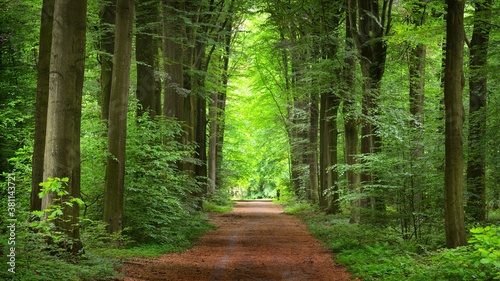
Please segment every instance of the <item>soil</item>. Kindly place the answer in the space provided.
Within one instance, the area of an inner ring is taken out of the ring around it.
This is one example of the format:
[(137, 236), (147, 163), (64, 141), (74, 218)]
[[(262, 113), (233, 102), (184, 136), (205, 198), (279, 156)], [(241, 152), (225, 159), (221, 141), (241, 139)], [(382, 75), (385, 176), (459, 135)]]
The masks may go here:
[(167, 254), (155, 259), (132, 259), (125, 261), (126, 266), (124, 269), (125, 281), (174, 280), (198, 281), (207, 280), (284, 280), (297, 281), (312, 280), (316, 281), (323, 280), (333, 281), (350, 280), (350, 274), (342, 267), (335, 263), (331, 252), (324, 247), (308, 232), (305, 224), (300, 220), (283, 212), (282, 206), (271, 203), (271, 201), (239, 201), (232, 212), (211, 215), (211, 220), (217, 227), (198, 240), (193, 248), (183, 253)]

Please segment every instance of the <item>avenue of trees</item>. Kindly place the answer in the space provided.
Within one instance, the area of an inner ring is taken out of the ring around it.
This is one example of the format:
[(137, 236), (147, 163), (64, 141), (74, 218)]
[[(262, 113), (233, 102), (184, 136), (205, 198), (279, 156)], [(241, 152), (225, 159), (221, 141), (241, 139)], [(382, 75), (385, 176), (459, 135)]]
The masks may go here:
[[(15, 174), (17, 222), (27, 221), (23, 237), (80, 256), (89, 246), (89, 237), (101, 235), (118, 248), (127, 242), (185, 244), (195, 233), (207, 228), (202, 211), (208, 201), (226, 204), (229, 197), (273, 198), (279, 192), (284, 200), (302, 200), (318, 206), (325, 213), (348, 217), (350, 223), (396, 230), (403, 241), (413, 241), (430, 248), (467, 246), (468, 228), (489, 223), (498, 213), (500, 194), (500, 116), (498, 112), (500, 80), (494, 75), (500, 64), (498, 6), (493, 0), (398, 0), (268, 0), (25, 0), (0, 3), (0, 161), (2, 202), (8, 202), (10, 177)], [(7, 220), (3, 220), (0, 235), (7, 237)], [(2, 216), (7, 213), (8, 203), (1, 203)]]

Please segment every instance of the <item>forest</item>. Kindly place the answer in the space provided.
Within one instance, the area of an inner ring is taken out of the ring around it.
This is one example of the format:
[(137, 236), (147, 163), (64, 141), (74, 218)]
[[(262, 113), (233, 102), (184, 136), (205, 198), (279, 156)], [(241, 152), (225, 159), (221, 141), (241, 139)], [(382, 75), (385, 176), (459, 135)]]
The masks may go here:
[(234, 199), (270, 199), (307, 223), (310, 232), (335, 254), (336, 260), (361, 280), (500, 280), (500, 110), (500, 78), (495, 75), (500, 68), (500, 13), (500, 4), (490, 0), (41, 0), (5, 0), (0, 2), (0, 280), (115, 280), (124, 259), (182, 251), (192, 246), (194, 240), (215, 227), (209, 223), (210, 213), (230, 211)]

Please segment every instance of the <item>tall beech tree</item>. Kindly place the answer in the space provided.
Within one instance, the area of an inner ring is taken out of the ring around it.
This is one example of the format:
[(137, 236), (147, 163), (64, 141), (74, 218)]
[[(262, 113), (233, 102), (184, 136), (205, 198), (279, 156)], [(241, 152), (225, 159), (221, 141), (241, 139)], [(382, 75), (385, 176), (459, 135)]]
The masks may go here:
[[(385, 69), (387, 46), (384, 36), (390, 32), (391, 24), (391, 16), (393, 0), (384, 0), (381, 7), (379, 1), (349, 0), (348, 7), (351, 11), (349, 15), (350, 30), (354, 41), (358, 51), (361, 70), (364, 79), (362, 88), (363, 88), (362, 114), (364, 119), (361, 130), (361, 154), (368, 155), (378, 152), (380, 146), (381, 140), (377, 132), (377, 127), (373, 121), (377, 114), (377, 106), (379, 101), (381, 82)], [(373, 196), (370, 201), (364, 200), (362, 202), (363, 207), (370, 207), (383, 212), (385, 209), (385, 204), (381, 196)], [(374, 183), (373, 174), (369, 171), (361, 173), (361, 180), (364, 185), (370, 185)], [(353, 18), (357, 13), (357, 19)]]
[(155, 74), (158, 51), (158, 47), (156, 43), (155, 34), (157, 30), (156, 26), (159, 22), (159, 9), (157, 1), (144, 0), (136, 1), (136, 31), (135, 50), (137, 65), (137, 85), (136, 96), (138, 100), (139, 106), (136, 114), (141, 115), (147, 112), (151, 118), (157, 114), (156, 110), (157, 94), (158, 94), (156, 82), (157, 79)]
[[(82, 94), (84, 75), (86, 36), (86, 16), (87, 2), (83, 0), (60, 0), (55, 2), (53, 22), (49, 83), (49, 92), (47, 112), (47, 127), (44, 160), (44, 182), (51, 178), (70, 178), (66, 188), (69, 197), (80, 198), (80, 135)], [(82, 246), (80, 241), (79, 220), (79, 204), (63, 204), (63, 219), (58, 222), (58, 226), (73, 239), (74, 243), (68, 245), (70, 251), (75, 254), (81, 250)], [(42, 209), (45, 209), (53, 203), (55, 194), (50, 193), (42, 199)]]
[(445, 185), (444, 189), (446, 246), (450, 248), (466, 245), (467, 243), (465, 227), (465, 221), (463, 191), (463, 171), (464, 166), (463, 151), (463, 138), (462, 134), (465, 115), (464, 108), (462, 102), (462, 93), (464, 85), (463, 63), (464, 41), (465, 37), (464, 30), (464, 9), (465, 3), (461, 0), (447, 0), (446, 35), (446, 46), (444, 87), (445, 107), (445, 119), (446, 123), (445, 128)]
[(215, 85), (220, 87), (217, 88), (211, 96), (209, 115), (210, 129), (209, 137), (208, 160), (209, 192), (215, 192), (217, 187), (222, 187), (222, 181), (221, 169), (222, 165), (222, 150), (224, 138), (225, 122), (225, 113), (227, 90), (229, 79), (229, 65), (231, 53), (231, 45), (234, 39), (233, 32), (233, 23), (235, 22), (233, 13), (234, 1), (231, 1), (230, 7), (229, 7), (227, 12), (224, 31), (221, 32), (222, 52), (220, 59), (221, 69), (220, 85)]
[[(410, 167), (415, 170), (419, 169), (419, 161), (424, 154), (423, 138), (424, 130), (424, 114), (425, 84), (426, 48), (425, 44), (421, 42), (411, 42), (410, 40), (408, 54), (409, 90), (409, 109), (412, 119), (409, 124), (412, 130), (413, 135), (410, 156)], [(418, 238), (418, 232), (420, 221), (418, 217), (423, 211), (423, 195), (421, 189), (421, 176), (417, 173), (412, 173), (409, 182), (409, 188), (407, 196), (408, 199), (405, 208), (402, 221), (402, 227), (407, 238), (413, 235)], [(415, 29), (425, 25), (427, 13), (426, 0), (419, 0), (411, 3), (408, 19), (408, 23)]]
[(468, 151), (467, 174), (467, 189), (468, 193), (467, 206), (468, 215), (476, 221), (486, 221), (486, 137), (487, 115), (486, 104), (487, 106), (487, 66), (488, 58), (489, 38), (491, 26), (492, 0), (479, 0), (474, 3), (475, 7), (474, 18), (474, 25), (472, 37), (469, 48), (470, 52), (469, 103), (469, 120)]
[(185, 55), (184, 46), (186, 42), (185, 33), (185, 27), (181, 12), (184, 10), (184, 1), (180, 0), (163, 0), (162, 3), (163, 42), (162, 46), (163, 58), (163, 69), (166, 74), (164, 81), (164, 96), (163, 113), (165, 116), (175, 118), (180, 121), (186, 121), (184, 118), (184, 103), (186, 96), (186, 92), (184, 89), (184, 59)]
[[(266, 9), (271, 15), (272, 22), (276, 25), (280, 33), (281, 41), (278, 46), (282, 51), (282, 67), (285, 74), (285, 89), (288, 97), (287, 128), (290, 146), (290, 175), (295, 195), (300, 198), (313, 200), (312, 196), (318, 192), (318, 180), (311, 170), (317, 168), (317, 160), (313, 160), (314, 156), (312, 149), (311, 140), (316, 141), (311, 131), (311, 109), (319, 107), (317, 102), (311, 103), (311, 96), (319, 94), (312, 92), (306, 69), (312, 53), (310, 46), (311, 26), (307, 9), (309, 5), (316, 4), (301, 5), (295, 2), (279, 1), (271, 1)], [(317, 128), (317, 124), (313, 129)]]
[(99, 40), (101, 71), (100, 76), (101, 96), (100, 100), (101, 106), (101, 119), (107, 122), (109, 115), (109, 108), (111, 88), (113, 64), (113, 58), (115, 35), (116, 1), (114, 0), (99, 0), (100, 34)]
[[(316, 52), (324, 62), (328, 62), (329, 67), (323, 70), (327, 76), (317, 82), (321, 85), (327, 85), (320, 88), (319, 137), (319, 177), (320, 181), (318, 194), (320, 206), (329, 213), (336, 213), (340, 212), (338, 173), (336, 169), (332, 169), (338, 162), (338, 114), (341, 100), (340, 98), (341, 94), (337, 91), (341, 88), (334, 84), (340, 80), (341, 71), (338, 71), (339, 67), (333, 64), (339, 48), (335, 42), (339, 42), (339, 30), (342, 13), (345, 8), (341, 1), (319, 1), (316, 6), (316, 10), (314, 14), (318, 15), (312, 25), (317, 27), (315, 32), (320, 39), (316, 46), (315, 44)], [(326, 77), (327, 81), (323, 81)]]
[[(347, 55), (344, 58), (344, 65), (342, 69), (342, 73), (343, 81), (342, 85), (343, 95), (343, 102), (344, 132), (345, 162), (348, 167), (346, 173), (347, 188), (350, 193), (358, 195), (360, 186), (360, 176), (352, 167), (357, 164), (358, 146), (358, 117), (356, 104), (357, 96), (355, 85), (355, 76), (356, 62), (355, 58), (352, 54), (356, 52), (356, 48), (352, 39), (351, 27), (350, 20), (354, 19), (354, 15), (349, 15), (355, 11), (348, 8), (348, 0), (344, 4), (345, 6), (346, 27), (345, 34), (345, 50)], [(358, 223), (360, 220), (359, 208), (360, 204), (360, 199), (353, 199), (349, 201), (350, 211), (350, 223)]]
[(116, 11), (116, 29), (113, 68), (113, 77), (111, 87), (108, 130), (108, 152), (104, 193), (104, 198), (103, 215), (104, 221), (108, 224), (107, 229), (109, 233), (113, 233), (122, 230), (123, 205), (126, 151), (126, 135), (128, 102), (129, 90), (132, 41), (132, 29), (134, 10), (134, 5), (133, 0), (117, 0)]
[(37, 88), (35, 116), (35, 124), (34, 147), (32, 162), (32, 174), (31, 207), (31, 211), (40, 210), (42, 202), (38, 195), (40, 192), (40, 188), (39, 184), (43, 181), (43, 174), (44, 158), (46, 134), (47, 120), (47, 112), (49, 92), (50, 61), (51, 53), (53, 17), (55, 0), (44, 0), (42, 8), (40, 31), (39, 54), (38, 65)]

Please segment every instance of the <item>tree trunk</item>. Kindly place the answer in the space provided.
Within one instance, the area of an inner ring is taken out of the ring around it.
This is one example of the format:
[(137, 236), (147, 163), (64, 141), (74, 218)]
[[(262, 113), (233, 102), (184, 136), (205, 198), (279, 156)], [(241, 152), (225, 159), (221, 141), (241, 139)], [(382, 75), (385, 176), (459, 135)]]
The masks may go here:
[(175, 0), (163, 0), (163, 31), (164, 35), (163, 44), (164, 70), (167, 75), (164, 80), (164, 96), (163, 113), (165, 116), (175, 118), (180, 121), (187, 121), (184, 116), (184, 103), (187, 98), (184, 88), (184, 70), (183, 63), (185, 59), (185, 53), (183, 47), (183, 43), (185, 40), (185, 29), (178, 11), (184, 9), (183, 1)]
[(226, 95), (228, 79), (226, 74), (224, 85), (225, 89), (223, 93), (219, 93), (218, 101), (219, 105), (218, 104), (219, 109), (217, 118), (219, 122), (218, 125), (217, 139), (216, 158), (217, 156), (216, 165), (216, 186), (222, 187), (224, 183), (222, 172), (223, 152), (225, 129), (225, 117), (226, 99)]
[(109, 108), (113, 66), (113, 58), (115, 35), (115, 25), (116, 9), (114, 1), (102, 0), (100, 2), (100, 51), (103, 53), (100, 55), (101, 67), (100, 81), (101, 87), (101, 119), (107, 122), (109, 115)]
[(219, 131), (218, 126), (218, 119), (217, 121), (218, 113), (218, 98), (219, 94), (217, 92), (211, 95), (211, 100), (209, 114), (210, 130), (209, 137), (208, 160), (209, 189), (208, 192), (213, 194), (216, 190), (216, 182), (217, 172), (216, 174), (217, 166), (217, 142), (218, 138), (217, 135)]
[[(345, 163), (348, 167), (346, 174), (347, 188), (352, 195), (359, 196), (360, 192), (360, 178), (358, 173), (356, 173), (352, 167), (357, 164), (358, 144), (358, 117), (356, 111), (356, 106), (355, 73), (356, 63), (353, 56), (346, 56), (344, 60), (345, 64), (342, 70), (343, 74), (344, 100), (343, 108), (344, 122)], [(354, 15), (350, 15), (355, 11), (346, 7), (346, 53), (351, 53), (355, 48), (352, 34), (350, 30), (351, 26), (350, 21), (354, 19)], [(360, 215), (359, 210), (361, 201), (357, 198), (350, 201), (350, 223), (360, 223)], [(349, 6), (347, 2), (345, 6)]]
[(47, 118), (47, 112), (49, 92), (50, 61), (51, 55), (52, 34), (54, 7), (55, 0), (44, 0), (41, 17), (40, 38), (38, 66), (37, 88), (35, 122), (34, 145), (34, 149), (32, 161), (32, 184), (30, 210), (33, 211), (41, 210), (42, 201), (39, 197), (40, 189), (39, 183), (43, 182), (43, 171), (46, 134)]
[(445, 211), (445, 223), (446, 245), (449, 249), (467, 244), (464, 217), (463, 182), (463, 143), (462, 134), (464, 119), (464, 110), (462, 102), (462, 93), (464, 81), (463, 70), (464, 28), (463, 15), (464, 17), (464, 1), (460, 0), (447, 0), (446, 49), (445, 76), (444, 90), (445, 100), (446, 121), (445, 132), (445, 185), (444, 189)]
[[(381, 140), (377, 133), (377, 129), (373, 121), (376, 116), (378, 100), (380, 93), (381, 82), (385, 68), (386, 52), (387, 46), (383, 36), (389, 32), (391, 24), (391, 17), (392, 1), (385, 1), (381, 10), (377, 1), (370, 1), (358, 0), (356, 5), (355, 0), (348, 0), (348, 6), (349, 10), (353, 11), (357, 5), (357, 13), (358, 23), (357, 27), (353, 12), (348, 14), (351, 34), (357, 47), (360, 58), (360, 64), (362, 73), (365, 80), (363, 84), (363, 90), (362, 113), (364, 120), (361, 130), (361, 154), (368, 155), (379, 152)], [(375, 218), (380, 221), (385, 210), (385, 202), (381, 191), (379, 195), (375, 195), (368, 200), (361, 200), (362, 207), (370, 207), (377, 211)], [(369, 170), (361, 174), (361, 182), (365, 185), (372, 185), (375, 181), (373, 175)]]
[[(337, 115), (340, 101), (332, 92), (325, 92), (321, 94), (320, 121), (320, 172), (319, 206), (329, 213), (336, 213), (340, 211), (340, 208), (338, 202), (338, 174), (336, 171), (330, 170), (333, 165), (337, 164), (337, 138), (338, 134), (337, 123)], [(327, 194), (328, 191), (334, 191), (332, 195)]]
[[(47, 114), (47, 127), (44, 160), (44, 182), (49, 178), (61, 178), (68, 177), (69, 181), (67, 187), (68, 197), (80, 198), (80, 145), (81, 111), (86, 39), (86, 10), (87, 4), (85, 0), (62, 0), (55, 2), (50, 65), (50, 84)], [(82, 247), (79, 230), (79, 206), (75, 204), (63, 206), (63, 217), (59, 225), (74, 241), (68, 250), (75, 254), (79, 253)], [(42, 199), (42, 209), (46, 209), (53, 201), (55, 194), (49, 194)]]
[[(424, 153), (424, 147), (422, 142), (424, 131), (424, 112), (425, 84), (426, 46), (420, 42), (416, 46), (412, 46), (409, 53), (409, 111), (413, 118), (410, 125), (412, 129), (412, 142), (409, 163), (411, 170), (411, 175), (409, 181), (409, 190), (408, 194), (404, 194), (405, 198), (404, 200), (408, 199), (409, 204), (405, 204), (402, 222), (404, 238), (409, 240), (411, 237), (418, 238), (421, 221), (420, 215), (423, 211), (423, 192), (421, 188), (422, 184), (421, 180), (422, 174), (420, 170), (420, 159)], [(426, 0), (421, 0), (415, 5), (411, 16), (410, 21), (415, 28), (424, 25), (426, 19), (425, 10)]]
[(319, 138), (319, 171), (320, 169), (319, 178), (320, 183), (319, 185), (318, 198), (319, 206), (323, 209), (328, 208), (328, 197), (325, 193), (333, 184), (331, 173), (328, 169), (331, 165), (330, 153), (329, 145), (330, 147), (330, 135), (331, 127), (330, 123), (328, 119), (330, 116), (331, 105), (328, 104), (328, 99), (327, 95), (331, 94), (328, 92), (322, 92), (320, 99), (319, 126), (320, 135)]
[(319, 106), (317, 94), (313, 93), (311, 95), (310, 112), (309, 121), (310, 119), (309, 130), (309, 146), (308, 150), (309, 166), (309, 191), (308, 195), (310, 202), (317, 203), (319, 199), (319, 191), (318, 158), (318, 136), (319, 130), (318, 126), (319, 118)]
[(486, 221), (486, 137), (487, 115), (486, 109), (487, 93), (487, 66), (491, 15), (492, 4), (492, 0), (483, 0), (475, 2), (474, 28), (470, 48), (470, 70), (471, 74), (469, 80), (470, 97), (469, 108), (469, 128), (468, 149), (467, 178), (467, 189), (468, 193), (467, 210), (468, 213), (474, 221)]
[[(201, 208), (201, 197), (208, 193), (208, 188), (207, 151), (207, 102), (203, 93), (205, 90), (205, 74), (207, 70), (204, 63), (206, 58), (203, 56), (202, 58), (194, 57), (194, 73), (199, 73), (192, 76), (192, 90), (194, 93), (193, 97), (195, 101), (195, 123), (194, 138), (197, 146), (196, 149), (196, 157), (200, 161), (195, 167), (195, 176), (202, 189), (203, 194), (198, 194), (200, 205)], [(201, 54), (205, 54), (206, 43), (202, 42), (197, 42), (195, 50), (195, 54)]]
[(155, 66), (155, 57), (157, 54), (157, 50), (153, 34), (155, 33), (155, 28), (150, 26), (158, 21), (157, 3), (147, 0), (138, 0), (137, 4), (136, 23), (137, 21), (136, 43), (137, 79), (137, 87), (136, 94), (139, 104), (137, 111), (137, 115), (140, 116), (147, 112), (152, 119), (156, 114), (156, 89)]
[(111, 89), (108, 136), (108, 155), (106, 170), (106, 178), (104, 194), (104, 205), (103, 212), (104, 222), (108, 223), (107, 230), (110, 233), (114, 233), (122, 230), (123, 205), (126, 151), (126, 136), (127, 118), (128, 98), (130, 82), (130, 70), (132, 39), (132, 28), (134, 9), (133, 0), (117, 0), (116, 23), (116, 31), (114, 57), (113, 77)]
[(224, 52), (222, 58), (222, 77), (221, 82), (222, 90), (212, 95), (212, 101), (210, 114), (210, 129), (209, 152), (209, 167), (210, 191), (215, 191), (216, 187), (222, 186), (222, 177), (221, 173), (222, 161), (222, 152), (224, 136), (225, 122), (225, 116), (226, 98), (229, 74), (229, 63), (231, 52), (232, 35), (233, 25), (232, 15), (227, 15), (231, 18), (227, 21), (224, 33)]
[[(291, 105), (290, 124), (289, 140), (291, 149), (292, 181), (293, 182), (295, 195), (299, 198), (304, 199), (308, 199), (309, 189), (310, 191), (309, 172), (309, 162), (308, 158), (309, 142), (309, 109), (307, 104), (308, 102), (302, 97), (295, 97), (295, 102)], [(299, 88), (295, 83), (294, 87), (296, 91)]]

